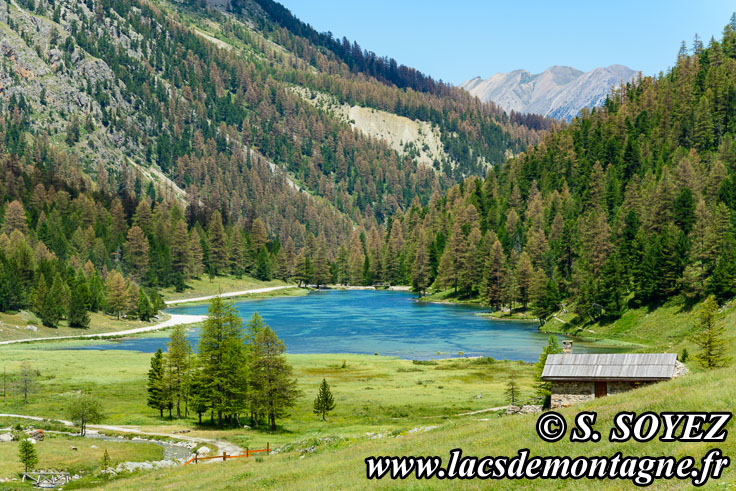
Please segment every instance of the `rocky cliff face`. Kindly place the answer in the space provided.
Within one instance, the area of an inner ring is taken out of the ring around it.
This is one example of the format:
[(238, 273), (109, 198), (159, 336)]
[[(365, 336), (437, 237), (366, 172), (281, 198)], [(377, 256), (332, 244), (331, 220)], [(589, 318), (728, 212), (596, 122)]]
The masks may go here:
[(604, 102), (607, 94), (612, 87), (622, 82), (627, 82), (638, 76), (638, 72), (622, 65), (613, 65), (606, 67), (600, 67), (588, 72), (583, 72), (571, 67), (553, 66), (541, 73), (534, 75), (524, 70), (518, 70), (508, 73), (498, 73), (485, 80), (476, 77), (463, 83), (461, 87), (485, 102), (492, 101), (504, 108), (507, 112), (511, 110), (522, 113), (533, 113), (564, 120), (568, 120), (576, 116), (582, 108), (599, 106)]

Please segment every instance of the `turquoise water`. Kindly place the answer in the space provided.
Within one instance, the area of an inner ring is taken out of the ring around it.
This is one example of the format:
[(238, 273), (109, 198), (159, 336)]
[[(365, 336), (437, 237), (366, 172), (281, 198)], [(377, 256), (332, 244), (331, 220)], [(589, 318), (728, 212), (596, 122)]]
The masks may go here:
[[(486, 309), (468, 306), (417, 302), (409, 292), (327, 290), (311, 293), (305, 296), (243, 301), (234, 304), (244, 322), (257, 311), (285, 342), (288, 353), (334, 353), (377, 354), (412, 359), (423, 359), (459, 356), (490, 356), (497, 359), (536, 361), (550, 334), (539, 333), (535, 322), (493, 320), (476, 315)], [(81, 349), (116, 349), (154, 352), (159, 348), (165, 349), (166, 337), (136, 338), (86, 347)], [(206, 314), (207, 305), (171, 308), (167, 312), (179, 314)], [(191, 329), (187, 337), (197, 348), (199, 329)], [(576, 352), (587, 352), (586, 347), (576, 343)]]

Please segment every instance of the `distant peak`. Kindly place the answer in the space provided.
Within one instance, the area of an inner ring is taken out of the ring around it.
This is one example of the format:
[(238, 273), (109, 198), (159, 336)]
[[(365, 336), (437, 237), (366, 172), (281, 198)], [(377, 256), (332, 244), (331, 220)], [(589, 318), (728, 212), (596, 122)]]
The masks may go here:
[(627, 82), (637, 77), (639, 72), (620, 64), (613, 64), (605, 67), (598, 67), (587, 72), (565, 65), (553, 65), (541, 72), (533, 75), (527, 70), (519, 69), (506, 73), (497, 73), (486, 79), (477, 77), (460, 85), (472, 94), (484, 101), (493, 101), (507, 111), (514, 111), (524, 113), (534, 113), (561, 119), (570, 119), (576, 116), (582, 108), (599, 106), (605, 99), (606, 95), (617, 82)]

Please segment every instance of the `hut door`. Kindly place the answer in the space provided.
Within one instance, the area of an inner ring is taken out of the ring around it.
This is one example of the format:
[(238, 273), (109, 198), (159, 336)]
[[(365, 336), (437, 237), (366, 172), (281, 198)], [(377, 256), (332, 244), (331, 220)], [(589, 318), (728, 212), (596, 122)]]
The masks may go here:
[(595, 384), (595, 397), (596, 399), (607, 395), (607, 383), (605, 382), (600, 382), (596, 381)]

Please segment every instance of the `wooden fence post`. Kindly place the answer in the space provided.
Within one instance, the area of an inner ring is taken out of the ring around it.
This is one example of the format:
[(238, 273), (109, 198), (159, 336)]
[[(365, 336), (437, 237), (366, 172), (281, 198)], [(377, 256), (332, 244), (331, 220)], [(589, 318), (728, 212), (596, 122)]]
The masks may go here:
[(196, 465), (198, 462), (198, 454), (195, 454), (195, 458), (194, 460)]
[(267, 450), (267, 455), (270, 454), (270, 445), (267, 441), (267, 447), (266, 452)]
[(226, 461), (227, 457), (227, 453), (225, 452), (223, 452), (222, 459), (223, 457), (223, 462)]
[(250, 448), (246, 447), (246, 457), (249, 457), (249, 449)]

